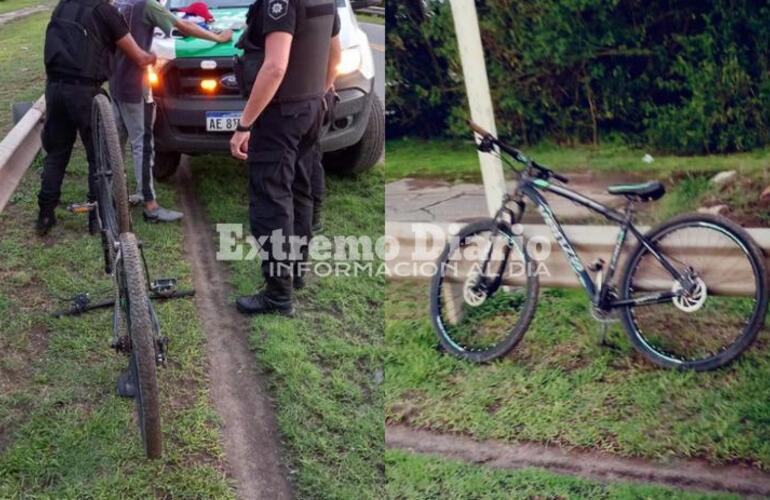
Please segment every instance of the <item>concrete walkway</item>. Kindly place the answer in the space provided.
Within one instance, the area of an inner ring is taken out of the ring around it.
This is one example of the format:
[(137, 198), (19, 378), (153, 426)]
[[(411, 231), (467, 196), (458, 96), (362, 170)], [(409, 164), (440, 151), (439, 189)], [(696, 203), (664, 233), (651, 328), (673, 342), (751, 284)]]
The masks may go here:
[[(483, 185), (466, 183), (454, 184), (441, 180), (405, 178), (386, 185), (386, 220), (394, 222), (422, 222), (445, 221), (461, 222), (480, 217), (487, 216)], [(639, 182), (646, 180), (633, 174), (609, 174), (594, 172), (568, 173), (570, 181), (567, 187), (611, 207), (623, 207), (625, 198), (607, 194), (607, 186), (620, 183)], [(584, 223), (598, 220), (588, 210), (558, 196), (547, 194), (546, 198), (560, 221), (571, 223)], [(536, 211), (528, 210), (525, 214), (525, 222), (540, 221), (540, 216)]]
[(12, 21), (28, 16), (35, 13), (51, 9), (51, 5), (38, 5), (36, 6), (32, 6), (20, 9), (2, 14), (0, 14), (0, 26)]

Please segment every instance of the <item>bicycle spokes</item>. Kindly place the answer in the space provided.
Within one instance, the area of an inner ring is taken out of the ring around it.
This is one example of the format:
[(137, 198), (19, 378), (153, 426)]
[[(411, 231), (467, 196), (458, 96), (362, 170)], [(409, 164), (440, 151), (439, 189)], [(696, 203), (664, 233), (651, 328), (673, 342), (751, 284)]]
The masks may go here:
[(507, 239), (490, 232), (482, 232), (462, 239), (452, 248), (442, 269), (443, 277), (440, 293), (440, 308), (442, 321), (447, 337), (464, 351), (483, 351), (495, 347), (508, 337), (510, 331), (516, 323), (527, 300), (526, 277), (522, 259), (517, 262), (514, 257), (508, 258), (510, 250)]
[(684, 361), (699, 360), (715, 356), (727, 349), (739, 339), (751, 317), (759, 296), (758, 285), (752, 264), (741, 243), (720, 229), (702, 225), (676, 228), (662, 235), (656, 242), (656, 246), (687, 280), (688, 287), (673, 277), (651, 253), (645, 252), (638, 261), (631, 277), (631, 298), (640, 297), (657, 292), (672, 292), (670, 301), (634, 307), (631, 312), (634, 323), (647, 344), (662, 355)]

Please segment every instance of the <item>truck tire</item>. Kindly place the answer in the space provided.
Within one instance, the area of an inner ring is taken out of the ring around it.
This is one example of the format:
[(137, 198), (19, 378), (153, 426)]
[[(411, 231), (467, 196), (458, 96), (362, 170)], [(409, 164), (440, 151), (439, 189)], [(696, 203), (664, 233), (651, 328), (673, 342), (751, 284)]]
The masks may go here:
[(181, 153), (171, 152), (156, 152), (155, 153), (153, 169), (153, 173), (156, 180), (161, 181), (168, 179), (175, 174), (179, 165), (181, 157)]
[(366, 131), (359, 142), (345, 149), (325, 154), (324, 167), (332, 173), (343, 175), (351, 175), (360, 173), (368, 170), (378, 163), (383, 154), (385, 141), (385, 120), (384, 107), (377, 95), (373, 93), (370, 101), (371, 111)]

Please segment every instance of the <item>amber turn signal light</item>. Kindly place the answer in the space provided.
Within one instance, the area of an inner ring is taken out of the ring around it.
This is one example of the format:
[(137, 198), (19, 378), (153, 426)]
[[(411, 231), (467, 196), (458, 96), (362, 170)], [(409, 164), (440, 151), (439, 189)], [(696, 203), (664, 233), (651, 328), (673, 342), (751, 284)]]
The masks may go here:
[(200, 83), (201, 89), (208, 92), (213, 92), (217, 87), (217, 81), (212, 79), (203, 79)]

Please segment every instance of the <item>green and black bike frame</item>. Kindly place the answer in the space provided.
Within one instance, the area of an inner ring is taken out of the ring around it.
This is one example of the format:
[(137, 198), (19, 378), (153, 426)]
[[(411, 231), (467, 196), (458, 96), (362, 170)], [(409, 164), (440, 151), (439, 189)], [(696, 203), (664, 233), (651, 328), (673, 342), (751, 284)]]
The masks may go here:
[[(670, 291), (653, 293), (633, 298), (622, 299), (614, 297), (610, 293), (615, 273), (623, 247), (630, 232), (671, 275), (673, 279), (682, 284), (682, 290), (691, 290), (697, 285), (690, 277), (676, 269), (662, 253), (632, 224), (633, 210), (633, 200), (629, 197), (624, 211), (620, 212), (595, 201), (563, 186), (550, 182), (547, 177), (550, 172), (534, 167), (529, 167), (536, 172), (533, 176), (523, 171), (514, 192), (506, 197), (505, 201), (495, 217), (498, 229), (509, 241), (514, 237), (511, 227), (520, 221), (525, 209), (524, 197), (530, 199), (541, 215), (564, 253), (570, 266), (595, 307), (605, 310), (622, 307), (648, 305), (668, 302), (683, 293)], [(619, 225), (620, 228), (605, 276), (599, 285), (590, 276), (589, 271), (576, 251), (541, 191), (550, 192), (584, 207)], [(487, 287), (495, 290), (502, 282), (502, 272), (510, 251), (510, 244), (504, 253), (504, 260), (496, 277)], [(511, 201), (518, 207), (518, 211), (512, 210)]]

